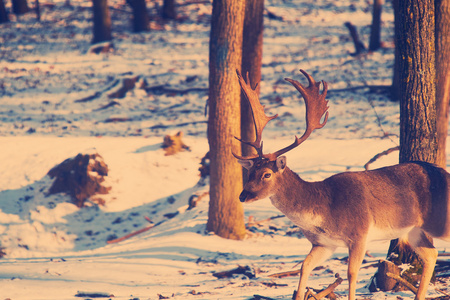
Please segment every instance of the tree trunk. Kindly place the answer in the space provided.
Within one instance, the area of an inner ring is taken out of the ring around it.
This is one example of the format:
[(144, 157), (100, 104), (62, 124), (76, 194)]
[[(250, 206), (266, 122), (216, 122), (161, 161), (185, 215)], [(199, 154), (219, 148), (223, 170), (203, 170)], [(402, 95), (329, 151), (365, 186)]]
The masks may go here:
[[(399, 101), (401, 93), (400, 90), (400, 82), (399, 84), (400, 77), (399, 73), (400, 73), (399, 61), (401, 57), (400, 48), (396, 46), (394, 48), (394, 58), (393, 77), (391, 91), (391, 101)], [(398, 6), (396, 2), (399, 0), (393, 0), (394, 18), (394, 27), (395, 25), (394, 34), (394, 44), (397, 45), (399, 44), (399, 40), (403, 37), (401, 32), (397, 33), (398, 24), (401, 20), (399, 19)]]
[(111, 32), (111, 22), (108, 5), (107, 4), (107, 0), (92, 0), (93, 4), (93, 37), (92, 44), (93, 44), (105, 41), (109, 41), (112, 39)]
[(374, 0), (373, 7), (372, 19), (371, 32), (369, 46), (369, 50), (371, 51), (375, 51), (381, 47), (381, 17), (383, 0)]
[(418, 0), (410, 1), (396, 0), (400, 19), (395, 30), (395, 34), (402, 38), (397, 39), (399, 51), (399, 68), (400, 111), (400, 162), (405, 162), (417, 160), (435, 163), (437, 152), (436, 118), (435, 57), (435, 35), (434, 0)]
[(235, 70), (240, 68), (242, 60), (242, 48), (243, 26), (245, 3), (240, 0), (214, 0), (213, 4), (210, 43), (209, 66), (209, 106), (208, 139), (210, 147), (210, 199), (207, 229), (224, 238), (241, 239), (246, 235), (245, 228), (243, 207), (238, 198), (239, 194), (242, 190), (242, 173), (241, 168), (231, 153), (234, 136), (240, 136), (240, 88)]
[(436, 22), (436, 95), (437, 117), (437, 128), (438, 150), (436, 163), (440, 166), (445, 168), (446, 164), (446, 141), (448, 129), (448, 114), (450, 94), (450, 2), (446, 0), (435, 0)]
[(27, 0), (12, 0), (12, 9), (13, 13), (17, 15), (21, 15), (27, 13), (29, 10), (28, 3), (27, 5)]
[(35, 6), (36, 18), (39, 23), (41, 20), (40, 5), (39, 0), (35, 0)]
[(175, 0), (164, 0), (163, 3), (162, 17), (165, 19), (169, 19), (174, 20), (176, 19), (176, 17)]
[(4, 23), (9, 22), (9, 17), (3, 0), (0, 0), (0, 24)]
[(133, 32), (137, 32), (135, 33), (146, 31), (149, 29), (149, 16), (147, 11), (146, 2), (145, 0), (129, 0), (127, 1), (131, 7), (133, 11)]
[[(261, 80), (262, 54), (263, 44), (263, 24), (264, 0), (247, 0), (246, 3), (244, 23), (243, 36), (242, 67), (242, 74), (245, 76), (248, 72), (250, 81), (252, 85), (258, 84), (257, 93), (259, 94), (259, 83)], [(244, 95), (241, 93), (241, 139), (248, 141), (254, 141), (256, 137), (254, 124), (250, 106)], [(255, 149), (252, 147), (242, 143), (242, 152), (243, 156), (249, 156), (256, 153)], [(246, 169), (243, 169), (245, 177)]]
[[(411, 161), (424, 161), (436, 164), (437, 154), (436, 111), (435, 64), (435, 37), (434, 0), (413, 0), (409, 1), (399, 0), (394, 0), (396, 57), (397, 77), (397, 86), (400, 103), (400, 163)], [(393, 240), (388, 251), (388, 258), (397, 264), (408, 263), (417, 268), (410, 273), (420, 273), (420, 263), (416, 255), (410, 247), (398, 247), (398, 240)], [(392, 257), (392, 253), (397, 254)]]

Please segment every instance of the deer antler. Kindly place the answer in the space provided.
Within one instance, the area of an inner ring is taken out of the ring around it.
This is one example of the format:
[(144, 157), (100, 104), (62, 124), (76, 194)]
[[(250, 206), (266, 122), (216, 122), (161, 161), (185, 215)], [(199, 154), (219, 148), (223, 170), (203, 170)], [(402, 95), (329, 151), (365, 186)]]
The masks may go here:
[[(308, 78), (309, 86), (306, 88), (297, 81), (287, 78), (285, 80), (291, 83), (300, 93), (304, 98), (306, 109), (306, 120), (307, 126), (303, 135), (299, 138), (295, 137), (294, 143), (272, 154), (270, 160), (275, 160), (276, 158), (298, 146), (307, 139), (314, 130), (324, 127), (328, 119), (328, 101), (325, 100), (327, 93), (328, 87), (326, 82), (322, 80), (323, 88), (322, 95), (320, 92), (320, 82), (316, 82), (310, 75), (303, 70), (299, 70)], [(325, 113), (324, 122), (320, 122)]]
[(247, 72), (246, 76), (246, 80), (243, 79), (239, 71), (236, 70), (240, 85), (243, 92), (250, 104), (254, 121), (256, 136), (256, 140), (253, 142), (243, 141), (242, 139), (235, 137), (237, 139), (241, 142), (250, 146), (256, 149), (258, 155), (245, 157), (239, 156), (233, 153), (234, 156), (239, 159), (253, 159), (258, 157), (263, 158), (262, 147), (263, 147), (262, 138), (262, 132), (267, 123), (271, 120), (277, 117), (279, 115), (272, 116), (270, 117), (264, 114), (264, 106), (260, 104), (259, 98), (256, 91), (257, 84), (254, 89), (251, 87), (249, 78)]
[[(249, 100), (254, 120), (257, 138), (254, 142), (249, 142), (236, 138), (240, 141), (255, 148), (258, 154), (254, 156), (244, 157), (233, 154), (236, 158), (245, 160), (259, 158), (273, 161), (283, 154), (293, 149), (298, 146), (307, 139), (314, 130), (322, 128), (326, 123), (328, 119), (328, 102), (325, 98), (327, 93), (328, 87), (326, 82), (322, 81), (324, 91), (320, 94), (320, 82), (316, 82), (312, 77), (303, 70), (299, 70), (308, 78), (309, 86), (305, 87), (297, 81), (286, 78), (285, 80), (291, 83), (300, 93), (304, 98), (306, 109), (306, 120), (307, 126), (303, 135), (299, 138), (295, 137), (295, 141), (290, 145), (273, 153), (267, 154), (262, 154), (262, 132), (267, 123), (278, 116), (267, 117), (264, 112), (264, 107), (260, 104), (258, 96), (253, 88), (249, 84), (248, 73), (247, 76), (247, 81), (244, 81), (238, 70), (237, 72), (240, 84), (245, 96)], [(321, 124), (321, 119), (325, 113), (324, 121)]]

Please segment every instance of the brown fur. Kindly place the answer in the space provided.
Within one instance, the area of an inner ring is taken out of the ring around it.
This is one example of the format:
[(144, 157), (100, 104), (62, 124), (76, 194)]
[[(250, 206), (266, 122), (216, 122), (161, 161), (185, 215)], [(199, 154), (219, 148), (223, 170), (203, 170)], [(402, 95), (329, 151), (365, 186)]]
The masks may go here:
[(432, 164), (421, 162), (406, 163), (369, 171), (341, 173), (319, 182), (306, 182), (288, 168), (284, 157), (279, 157), (277, 161), (259, 160), (254, 163), (244, 165), (249, 168), (249, 179), (240, 197), (241, 201), (250, 202), (269, 197), (275, 206), (302, 229), (305, 235), (314, 246), (302, 267), (299, 289), (296, 299), (303, 300), (307, 278), (314, 267), (332, 254), (337, 247), (347, 247), (349, 251), (349, 267), (348, 274), (350, 286), (349, 299), (355, 299), (356, 277), (365, 252), (366, 242), (373, 239), (378, 240), (400, 238), (411, 245), (424, 263), (424, 272), (416, 299), (424, 299), (438, 253), (425, 237), (424, 232), (433, 237), (450, 240), (449, 197), (450, 173)]

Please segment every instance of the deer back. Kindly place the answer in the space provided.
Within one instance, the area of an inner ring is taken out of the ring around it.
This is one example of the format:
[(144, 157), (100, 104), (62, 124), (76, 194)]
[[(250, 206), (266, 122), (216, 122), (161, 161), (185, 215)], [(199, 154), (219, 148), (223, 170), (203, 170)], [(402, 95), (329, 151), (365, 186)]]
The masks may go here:
[(309, 239), (316, 239), (321, 235), (333, 236), (347, 245), (362, 236), (369, 235), (369, 239), (375, 240), (379, 239), (383, 240), (400, 237), (414, 227), (421, 227), (433, 237), (444, 238), (450, 235), (449, 216), (449, 192), (450, 176), (446, 171), (431, 164), (420, 162), (413, 162), (387, 167), (369, 171), (341, 173), (319, 182), (306, 182), (288, 168), (278, 178), (276, 192), (272, 193), (271, 200), (274, 206), (284, 213), (295, 223), (300, 226)]

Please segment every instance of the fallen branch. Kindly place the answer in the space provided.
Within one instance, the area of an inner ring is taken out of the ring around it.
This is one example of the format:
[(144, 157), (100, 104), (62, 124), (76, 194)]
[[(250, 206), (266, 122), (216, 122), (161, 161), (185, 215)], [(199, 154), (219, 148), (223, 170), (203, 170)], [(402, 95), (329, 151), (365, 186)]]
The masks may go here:
[(107, 241), (108, 245), (109, 244), (117, 243), (130, 238), (137, 235), (147, 231), (152, 228), (156, 226), (156, 225), (152, 223), (152, 222), (149, 218), (145, 216), (144, 218), (149, 222), (153, 224), (133, 232), (122, 237), (115, 239)]
[(122, 81), (122, 85), (115, 91), (109, 94), (108, 93), (108, 98), (112, 99), (115, 98), (124, 98), (127, 92), (133, 89), (134, 89), (135, 86), (140, 76), (133, 76), (135, 77), (127, 78), (123, 78)]
[(313, 297), (317, 300), (318, 300), (325, 297), (334, 291), (338, 285), (340, 285), (343, 281), (343, 279), (338, 275), (340, 274), (336, 274), (336, 278), (335, 282), (330, 285), (325, 289), (317, 293), (316, 295), (312, 294)]
[(96, 92), (92, 95), (79, 99), (74, 101), (74, 103), (83, 103), (91, 101), (99, 97), (104, 93), (116, 86), (119, 82), (119, 80), (118, 79), (114, 79), (112, 84), (108, 86), (101, 91)]
[(298, 276), (300, 273), (300, 269), (296, 270), (295, 270), (284, 272), (268, 275), (268, 277), (275, 278), (282, 278), (287, 277)]
[(267, 297), (255, 294), (255, 295), (252, 296), (254, 297), (249, 300), (276, 300), (273, 298)]
[(417, 293), (418, 289), (406, 280), (397, 275), (394, 274), (390, 272), (386, 272), (386, 276), (387, 276), (395, 280), (399, 283), (405, 286), (406, 287), (416, 295), (417, 295)]
[(209, 122), (207, 121), (194, 121), (192, 122), (188, 122), (176, 124), (170, 125), (163, 125), (161, 124), (152, 126), (147, 128), (148, 129), (152, 130), (157, 129), (165, 129), (173, 127), (183, 127), (189, 125), (206, 124)]
[(287, 284), (280, 284), (273, 282), (262, 282), (260, 283), (268, 287), (285, 287), (289, 285)]
[(92, 95), (88, 96), (84, 98), (79, 99), (74, 101), (76, 103), (83, 103), (91, 101), (101, 96), (102, 93), (100, 92), (96, 92)]
[(102, 106), (96, 109), (94, 109), (94, 111), (98, 111), (103, 110), (116, 105), (120, 105), (121, 104), (115, 101), (113, 101), (109, 102), (109, 103)]
[(339, 89), (332, 89), (328, 90), (327, 95), (335, 93), (344, 92), (354, 91), (362, 89), (379, 90), (388, 90), (392, 88), (392, 85), (360, 85), (362, 86), (357, 86)]
[[(318, 300), (328, 296), (329, 295), (333, 293), (337, 286), (343, 282), (343, 280), (338, 273), (335, 276), (337, 279), (331, 284), (326, 288), (320, 291), (315, 294), (314, 293), (310, 288), (307, 288), (307, 291), (304, 299), (309, 300), (307, 299), (312, 298)], [(296, 296), (297, 291), (294, 292), (294, 293), (293, 300)]]
[(167, 87), (164, 85), (159, 85), (151, 87), (146, 87), (145, 90), (147, 93), (150, 92), (154, 92), (156, 91), (164, 93), (175, 94), (179, 94), (183, 95), (192, 92), (203, 92), (208, 91), (208, 88), (200, 88), (196, 87), (183, 89), (176, 89)]
[(249, 278), (255, 278), (254, 270), (251, 267), (247, 266), (239, 266), (236, 268), (231, 270), (214, 273), (212, 275), (217, 278), (221, 279), (222, 278), (229, 278), (236, 274), (242, 274), (248, 277)]
[(365, 170), (368, 170), (369, 166), (369, 165), (377, 160), (381, 157), (390, 154), (392, 152), (397, 151), (399, 150), (399, 146), (397, 146), (392, 148), (391, 148), (384, 151), (376, 155), (371, 159), (364, 165)]
[(114, 295), (109, 293), (103, 293), (93, 292), (95, 293), (89, 292), (76, 292), (78, 293), (74, 296), (77, 297), (87, 298), (85, 297), (92, 298), (109, 298), (114, 297)]
[(180, 7), (189, 5), (198, 4), (211, 4), (211, 1), (209, 0), (196, 0), (194, 1), (187, 1), (183, 3), (177, 3), (176, 5)]
[(353, 24), (349, 22), (345, 22), (344, 24), (348, 29), (352, 38), (354, 45), (355, 49), (355, 53), (350, 53), (351, 56), (356, 56), (360, 54), (366, 50), (366, 49), (363, 42), (359, 39), (359, 36), (356, 28)]
[(253, 226), (254, 225), (258, 225), (265, 222), (280, 218), (285, 217), (285, 215), (278, 215), (269, 218), (258, 221), (253, 221), (253, 218), (249, 218), (249, 220), (246, 226), (247, 227)]

